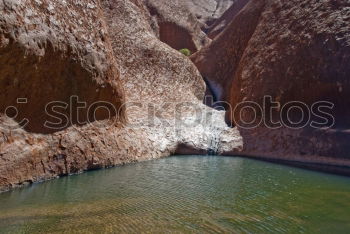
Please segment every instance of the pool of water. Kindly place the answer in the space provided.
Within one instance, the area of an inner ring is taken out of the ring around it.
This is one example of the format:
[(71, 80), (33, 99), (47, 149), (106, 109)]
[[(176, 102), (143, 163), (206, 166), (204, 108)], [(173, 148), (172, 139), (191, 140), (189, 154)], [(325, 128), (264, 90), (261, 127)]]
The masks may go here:
[(9, 233), (45, 233), (50, 232), (83, 233), (96, 232), (157, 233), (167, 231), (173, 232), (218, 233), (230, 232), (241, 233), (350, 233), (350, 178), (336, 176), (246, 159), (230, 157), (188, 156), (176, 156), (168, 158), (105, 170), (95, 171), (75, 176), (67, 177), (0, 194), (0, 232)]

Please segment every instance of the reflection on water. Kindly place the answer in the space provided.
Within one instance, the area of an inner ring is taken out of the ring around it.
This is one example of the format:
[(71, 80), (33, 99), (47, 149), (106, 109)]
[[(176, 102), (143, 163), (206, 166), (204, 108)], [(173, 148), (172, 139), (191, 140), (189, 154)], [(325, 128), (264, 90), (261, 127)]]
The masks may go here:
[(20, 233), (27, 232), (85, 232), (144, 232), (149, 233), (169, 231), (174, 232), (233, 232), (244, 233), (248, 232), (261, 233), (279, 232), (298, 233), (322, 232), (327, 233), (350, 233), (350, 179), (241, 158), (198, 156), (179, 156), (111, 169), (91, 172), (84, 174), (55, 180), (6, 193), (0, 195), (0, 232)]

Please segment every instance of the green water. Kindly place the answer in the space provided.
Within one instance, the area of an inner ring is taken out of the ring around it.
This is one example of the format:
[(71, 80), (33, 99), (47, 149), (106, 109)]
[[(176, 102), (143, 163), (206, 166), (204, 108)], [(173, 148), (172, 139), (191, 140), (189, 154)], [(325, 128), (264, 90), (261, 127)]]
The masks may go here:
[(159, 160), (67, 177), (0, 194), (0, 233), (46, 233), (51, 232), (64, 233), (164, 233), (165, 231), (178, 233), (291, 233), (350, 233), (350, 178), (335, 176), (246, 159), (226, 157), (192, 156), (179, 156)]

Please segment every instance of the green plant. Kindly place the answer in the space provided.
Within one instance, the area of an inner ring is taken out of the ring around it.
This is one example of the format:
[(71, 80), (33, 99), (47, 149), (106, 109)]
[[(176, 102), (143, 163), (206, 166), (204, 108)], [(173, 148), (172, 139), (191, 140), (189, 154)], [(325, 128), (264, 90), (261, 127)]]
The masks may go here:
[(192, 54), (190, 50), (186, 48), (182, 48), (184, 49), (180, 49), (179, 52), (180, 52), (186, 56), (188, 57), (192, 55), (190, 54)]

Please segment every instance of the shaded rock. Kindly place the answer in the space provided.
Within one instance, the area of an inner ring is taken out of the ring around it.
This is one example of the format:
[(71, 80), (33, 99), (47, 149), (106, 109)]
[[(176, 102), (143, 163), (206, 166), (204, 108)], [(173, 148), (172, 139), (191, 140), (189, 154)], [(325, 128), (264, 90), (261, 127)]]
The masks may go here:
[(229, 100), (234, 105), (244, 100), (251, 100), (261, 104), (261, 100), (264, 95), (271, 95), (272, 99), (280, 102), (282, 106), (289, 101), (300, 101), (309, 106), (318, 101), (327, 101), (335, 104), (334, 113), (338, 126), (349, 125), (348, 110), (349, 83), (348, 76), (350, 69), (347, 65), (350, 61), (350, 26), (347, 20), (350, 14), (350, 10), (346, 1), (338, 2), (342, 6), (335, 7), (333, 1), (317, 2), (291, 1), (287, 3), (282, 3), (278, 1), (267, 1), (259, 22), (240, 60), (240, 64), (233, 75), (234, 82), (230, 92)]
[[(116, 58), (121, 67), (122, 81), (125, 90), (126, 112), (129, 124), (126, 128), (137, 123), (141, 130), (147, 134), (149, 139), (153, 139), (155, 147), (154, 152), (163, 149), (171, 149), (172, 154), (183, 145), (188, 145), (199, 152), (205, 151), (209, 148), (210, 140), (214, 133), (211, 128), (217, 125), (217, 132), (230, 131), (237, 142), (231, 145), (238, 149), (240, 145), (240, 138), (236, 129), (230, 130), (226, 125), (224, 119), (224, 112), (219, 112), (209, 108), (202, 104), (205, 88), (205, 84), (193, 63), (186, 57), (160, 42), (156, 35), (149, 33), (152, 29), (147, 20), (147, 14), (142, 14), (138, 4), (124, 4), (120, 1), (104, 1), (103, 5), (108, 22), (113, 47)], [(138, 23), (131, 27), (124, 27), (129, 19), (139, 19)]]
[(244, 53), (249, 41), (253, 34), (259, 21), (261, 13), (264, 7), (264, 1), (251, 1), (248, 5), (229, 25), (225, 32), (215, 39), (210, 45), (205, 47), (191, 57), (192, 61), (194, 62), (204, 78), (207, 82), (208, 91), (214, 96), (216, 100), (228, 100), (235, 73), (237, 70), (240, 63), (240, 60)]
[(184, 4), (186, 4), (190, 12), (195, 15), (199, 22), (200, 22), (207, 27), (211, 25), (211, 24), (222, 16), (235, 2), (235, 0), (192, 0), (188, 1), (185, 1)]
[[(0, 20), (1, 24), (0, 35), (0, 63), (2, 68), (0, 72), (0, 112), (5, 112), (7, 107), (13, 106), (18, 109), (17, 120), (29, 119), (26, 129), (31, 132), (42, 133), (48, 133), (57, 130), (43, 127), (46, 120), (50, 117), (45, 110), (46, 104), (55, 101), (69, 103), (71, 96), (75, 95), (89, 104), (98, 101), (107, 101), (113, 103), (118, 109), (121, 105), (123, 96), (118, 80), (119, 76), (114, 60), (105, 25), (100, 16), (100, 8), (93, 2), (73, 2), (25, 1), (20, 4), (13, 1), (1, 1), (0, 6), (1, 15)], [(73, 123), (64, 122), (56, 129), (61, 130)], [(105, 114), (97, 114), (97, 119), (105, 119)], [(87, 113), (85, 112), (81, 121), (87, 121)], [(67, 109), (66, 115), (70, 114)]]
[(211, 24), (207, 30), (208, 37), (212, 39), (213, 39), (227, 27), (227, 26), (237, 15), (247, 4), (250, 0), (236, 0), (232, 6), (231, 4), (231, 7), (225, 11), (221, 17), (217, 19)]
[(160, 40), (175, 49), (178, 50), (185, 48), (189, 49), (194, 52), (210, 42), (205, 33), (201, 30), (201, 26), (202, 26), (195, 16), (189, 10), (187, 4), (186, 4), (180, 0), (172, 1), (166, 1), (144, 0), (148, 8), (150, 13), (157, 24), (156, 32), (158, 33)]
[[(28, 0), (25, 5), (9, 1), (1, 5), (1, 48), (5, 55), (0, 58), (6, 68), (0, 77), (1, 87), (6, 94), (1, 96), (0, 135), (0, 190), (5, 190), (26, 184), (100, 168), (105, 168), (126, 163), (148, 160), (168, 156), (188, 146), (195, 152), (202, 153), (211, 147), (211, 137), (223, 134), (228, 142), (217, 147), (217, 152), (221, 153), (228, 148), (233, 151), (241, 148), (242, 142), (237, 129), (231, 129), (226, 126), (223, 112), (216, 111), (202, 104), (205, 88), (204, 82), (196, 68), (188, 58), (161, 42), (158, 37), (155, 23), (142, 1), (137, 0), (91, 1), (46, 1), (37, 1), (33, 2)], [(48, 118), (42, 115), (45, 102), (57, 99), (64, 102), (72, 95), (89, 104), (99, 101), (112, 103), (119, 111), (111, 115), (98, 115), (88, 123), (80, 123), (73, 122), (61, 129), (53, 131), (42, 127), (42, 122)], [(23, 116), (35, 122), (24, 129), (17, 126), (21, 116), (14, 120), (6, 116), (6, 105), (14, 105), (17, 98), (33, 98), (34, 102), (19, 109)], [(39, 22), (33, 30), (28, 29), (30, 22)], [(35, 16), (35, 20), (31, 18), (23, 23), (27, 13)], [(21, 72), (29, 74), (21, 78)], [(18, 81), (14, 81), (9, 75), (14, 76)]]
[(184, 0), (167, 1), (163, 0), (145, 0), (145, 1), (150, 13), (155, 21), (158, 22), (158, 26), (154, 27), (159, 34), (160, 40), (166, 43), (176, 50), (187, 48), (194, 52), (195, 52), (204, 46), (210, 43), (210, 41), (206, 34), (211, 24), (222, 16), (226, 10), (230, 8), (235, 1), (236, 0), (190, 0), (192, 1)]
[[(115, 165), (115, 161), (108, 163), (108, 157), (118, 157), (111, 152), (107, 155), (97, 151), (99, 147), (98, 143), (91, 144), (93, 135), (83, 128), (77, 127), (88, 122), (92, 123), (98, 120), (107, 120), (112, 123), (102, 122), (101, 126), (88, 126), (90, 132), (98, 133), (102, 126), (109, 127), (124, 120), (122, 105), (124, 96), (119, 78), (119, 74), (107, 33), (106, 27), (99, 4), (94, 1), (27, 1), (19, 2), (13, 1), (0, 1), (0, 62), (2, 68), (0, 72), (0, 141), (0, 190), (4, 190), (20, 185), (48, 179), (79, 172), (97, 167), (88, 159), (100, 157), (104, 160), (99, 160), (99, 166)], [(98, 110), (94, 113), (89, 113), (87, 108), (83, 109), (78, 118), (77, 113), (71, 110), (69, 104), (72, 96), (76, 96), (81, 101), (85, 101), (87, 106), (99, 101), (111, 103), (120, 112), (108, 113)], [(57, 119), (51, 117), (54, 112), (48, 112), (45, 106), (51, 102), (61, 102), (61, 114), (67, 122), (62, 122), (52, 126), (45, 125), (46, 121), (57, 123)], [(18, 127), (18, 122), (25, 124), (24, 120), (28, 121), (24, 128)], [(85, 149), (79, 149), (75, 146), (79, 143), (85, 145)], [(8, 113), (16, 107), (18, 112)], [(69, 136), (64, 142), (61, 136)], [(7, 117), (15, 117), (15, 121)]]
[[(330, 163), (331, 158), (348, 158), (349, 151), (344, 140), (348, 138), (344, 131), (349, 125), (349, 102), (349, 81), (348, 76), (350, 72), (348, 65), (350, 61), (350, 26), (348, 21), (350, 14), (349, 2), (345, 1), (305, 1), (251, 0), (235, 17), (227, 27), (211, 44), (195, 54), (192, 58), (203, 76), (212, 87), (214, 94), (219, 100), (226, 101), (233, 107), (227, 115), (227, 121), (240, 126), (245, 122), (256, 119), (257, 124), (261, 119), (266, 120), (264, 113), (258, 112), (256, 117), (254, 111), (233, 112), (233, 108), (243, 101), (253, 101), (262, 106), (264, 96), (271, 96), (273, 101), (279, 102), (281, 106), (291, 101), (303, 102), (310, 107), (316, 102), (327, 101), (334, 104), (333, 114), (337, 124), (330, 130), (317, 130), (310, 128), (295, 129), (281, 128), (276, 130), (267, 128), (263, 126), (251, 129), (239, 129), (244, 139), (244, 155), (262, 155), (266, 157), (288, 158), (297, 160), (301, 157), (308, 158), (326, 157)], [(273, 113), (272, 120), (289, 121), (281, 112), (281, 108), (276, 108)], [(290, 117), (294, 121), (300, 119), (300, 113), (291, 113)], [(305, 143), (312, 138), (312, 143)]]

